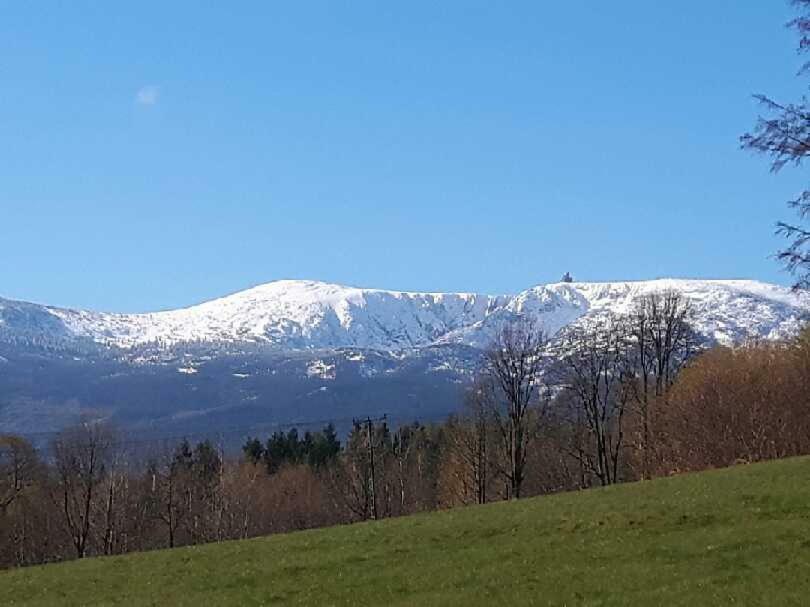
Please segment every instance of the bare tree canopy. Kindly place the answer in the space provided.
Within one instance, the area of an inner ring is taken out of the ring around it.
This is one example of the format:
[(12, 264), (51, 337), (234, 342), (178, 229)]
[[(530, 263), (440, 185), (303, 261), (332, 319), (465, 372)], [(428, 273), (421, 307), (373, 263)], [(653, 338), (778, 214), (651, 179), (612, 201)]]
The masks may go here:
[(622, 319), (609, 315), (588, 326), (575, 326), (565, 333), (561, 340), (561, 385), (568, 397), (568, 402), (572, 405), (573, 427), (581, 428), (583, 432), (573, 432), (574, 443), (572, 453), (587, 472), (594, 475), (603, 486), (619, 481), (621, 456), (624, 445), (624, 416), (630, 396), (630, 378), (633, 374), (628, 353), (628, 336), (627, 325)]
[(694, 353), (697, 347), (698, 339), (693, 326), (694, 309), (690, 300), (676, 291), (669, 290), (643, 295), (636, 300), (634, 309), (626, 319), (629, 336), (633, 341), (635, 356), (634, 365), (642, 379), (644, 390), (653, 389), (656, 396), (661, 396), (671, 384), (682, 367)]
[(110, 428), (103, 424), (91, 422), (86, 422), (62, 432), (53, 444), (55, 466), (58, 480), (54, 500), (61, 505), (64, 524), (70, 535), (78, 558), (87, 556), (90, 538), (100, 520), (100, 516), (96, 504), (96, 498), (106, 477), (113, 453), (114, 436)]
[[(797, 103), (779, 103), (765, 95), (755, 95), (765, 110), (766, 116), (760, 116), (753, 130), (741, 137), (742, 148), (762, 153), (771, 158), (771, 171), (777, 172), (787, 165), (800, 166), (810, 152), (810, 107), (805, 96)], [(802, 225), (810, 218), (810, 190), (805, 190), (787, 204), (798, 214), (799, 223), (778, 222), (777, 233), (789, 239), (789, 245), (776, 256), (796, 278), (795, 289), (810, 289), (810, 229)], [(798, 10), (798, 16), (787, 24), (800, 35), (798, 53), (803, 54), (810, 50), (810, 0), (792, 0), (792, 5)], [(800, 75), (806, 75), (810, 70), (810, 62), (806, 62), (800, 71)]]
[(452, 495), (448, 496), (453, 503), (486, 503), (488, 498), (488, 488), (493, 476), (489, 470), (493, 468), (491, 443), (493, 442), (492, 427), (495, 401), (492, 384), (484, 377), (478, 377), (475, 383), (465, 394), (463, 409), (461, 413), (450, 418), (445, 429), (446, 451), (448, 458), (448, 476), (452, 476), (452, 482), (445, 482), (451, 490)]
[(694, 311), (690, 301), (674, 290), (646, 294), (637, 299), (633, 310), (625, 319), (629, 342), (627, 352), (629, 366), (632, 370), (632, 378), (628, 380), (633, 405), (641, 417), (641, 431), (637, 442), (643, 458), (643, 478), (649, 478), (651, 471), (651, 409), (654, 403), (660, 406), (678, 373), (698, 349), (698, 340), (692, 324)]
[(36, 453), (30, 443), (18, 437), (0, 435), (0, 516), (2, 516), (32, 482), (39, 466), (39, 462)]
[(523, 317), (504, 325), (499, 331), (486, 354), (486, 374), (495, 391), (494, 415), (501, 428), (508, 464), (504, 472), (510, 483), (511, 497), (519, 498), (524, 477), (526, 461), (526, 447), (528, 439), (528, 414), (530, 406), (536, 403), (542, 378), (541, 374), (547, 341), (544, 332), (531, 321)]

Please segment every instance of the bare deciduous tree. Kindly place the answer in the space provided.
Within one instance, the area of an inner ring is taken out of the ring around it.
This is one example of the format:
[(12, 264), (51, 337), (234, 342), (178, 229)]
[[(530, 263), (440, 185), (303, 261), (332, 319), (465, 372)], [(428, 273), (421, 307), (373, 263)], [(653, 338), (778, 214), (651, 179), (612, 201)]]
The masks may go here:
[(498, 332), (486, 354), (484, 375), (493, 386), (495, 404), (493, 411), (495, 421), (500, 427), (507, 464), (503, 470), (509, 484), (509, 496), (514, 499), (519, 498), (524, 477), (526, 461), (526, 449), (529, 436), (529, 409), (545, 398), (540, 389), (542, 381), (541, 373), (547, 341), (543, 331), (526, 318), (522, 317), (515, 321), (504, 325)]
[(344, 489), (337, 492), (350, 512), (361, 520), (375, 519), (385, 515), (385, 500), (381, 490), (385, 485), (383, 478), (386, 454), (390, 452), (391, 436), (386, 424), (375, 424), (373, 420), (369, 419), (355, 422), (353, 429), (346, 443), (345, 456), (342, 467), (333, 478), (336, 483), (343, 484)]
[(165, 455), (159, 460), (152, 461), (147, 472), (148, 479), (151, 485), (150, 492), (147, 497), (149, 515), (164, 527), (166, 536), (166, 544), (170, 549), (176, 545), (178, 530), (180, 526), (190, 509), (189, 498), (187, 490), (190, 473), (187, 467), (174, 456)]
[(437, 490), (436, 475), (439, 448), (433, 430), (419, 423), (414, 423), (401, 427), (393, 433), (391, 443), (391, 456), (388, 460), (390, 469), (385, 475), (395, 487), (398, 498), (392, 505), (392, 514), (397, 515), (427, 510), (435, 502)]
[(101, 485), (105, 479), (113, 444), (113, 433), (109, 427), (101, 423), (85, 422), (62, 432), (53, 444), (54, 458), (57, 480), (55, 497), (61, 505), (64, 523), (73, 543), (77, 558), (84, 558), (88, 552), (90, 538), (97, 521), (96, 503)]
[(126, 465), (127, 455), (115, 444), (111, 442), (105, 481), (103, 513), (104, 529), (102, 541), (103, 547), (103, 554), (110, 555), (120, 551), (116, 548), (121, 544), (119, 536), (125, 524), (122, 519), (121, 508), (126, 499), (126, 493), (128, 486), (128, 480), (126, 472)]
[(698, 357), (680, 376), (669, 395), (669, 407), (661, 413), (659, 423), (663, 432), (662, 472), (694, 470), (807, 454), (810, 449), (810, 420), (807, 415), (810, 398), (810, 331), (806, 330), (803, 337), (787, 344), (757, 344), (734, 348), (715, 348)]
[(8, 509), (32, 482), (39, 466), (39, 462), (36, 452), (30, 443), (20, 437), (9, 435), (0, 435), (0, 515), (5, 514)]
[(574, 327), (566, 332), (560, 342), (562, 375), (562, 384), (569, 397), (568, 402), (574, 407), (575, 425), (581, 425), (585, 432), (585, 441), (576, 431), (574, 435), (578, 440), (573, 455), (580, 460), (584, 468), (596, 477), (603, 486), (619, 481), (621, 453), (624, 447), (624, 417), (630, 394), (629, 378), (631, 369), (628, 363), (626, 331), (625, 324), (612, 316), (608, 316), (591, 325)]
[(628, 361), (635, 377), (631, 384), (633, 400), (641, 419), (640, 448), (642, 455), (642, 477), (649, 477), (651, 470), (651, 403), (662, 400), (680, 370), (697, 350), (697, 339), (692, 323), (694, 311), (690, 300), (675, 291), (663, 291), (643, 295), (636, 300), (634, 309), (626, 318), (627, 333), (630, 343), (627, 351)]
[(487, 502), (487, 489), (490, 482), (492, 429), (494, 397), (492, 384), (480, 379), (466, 392), (463, 412), (449, 420), (446, 429), (446, 464), (454, 481), (453, 502), (482, 504)]

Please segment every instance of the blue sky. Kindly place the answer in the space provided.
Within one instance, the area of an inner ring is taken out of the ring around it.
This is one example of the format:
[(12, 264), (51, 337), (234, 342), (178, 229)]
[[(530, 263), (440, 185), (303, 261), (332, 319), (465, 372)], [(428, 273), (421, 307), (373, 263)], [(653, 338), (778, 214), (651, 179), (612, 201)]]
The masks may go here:
[(334, 2), (256, 3), (136, 2), (125, 7), (96, 2), (3, 3), (0, 30), (0, 296), (111, 311), (146, 311), (187, 305), (277, 278), (305, 278), (407, 290), (514, 292), (571, 271), (581, 281), (663, 277), (743, 277), (790, 283), (770, 255), (782, 244), (773, 234), (774, 221), (791, 216), (782, 204), (804, 185), (796, 169), (771, 176), (765, 160), (739, 150), (737, 140), (758, 115), (750, 94), (760, 91), (791, 100), (803, 92), (793, 35), (783, 27), (791, 12), (785, 2), (689, 1), (674, 3), (627, 0), (620, 2)]

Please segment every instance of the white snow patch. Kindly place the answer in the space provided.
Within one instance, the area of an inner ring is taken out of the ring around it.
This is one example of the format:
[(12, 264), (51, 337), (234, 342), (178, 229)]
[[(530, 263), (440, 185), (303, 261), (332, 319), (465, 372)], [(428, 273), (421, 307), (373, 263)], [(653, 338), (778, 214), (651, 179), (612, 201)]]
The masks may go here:
[(314, 360), (309, 363), (307, 367), (307, 376), (311, 378), (315, 377), (323, 379), (334, 380), (336, 376), (335, 365), (321, 360)]

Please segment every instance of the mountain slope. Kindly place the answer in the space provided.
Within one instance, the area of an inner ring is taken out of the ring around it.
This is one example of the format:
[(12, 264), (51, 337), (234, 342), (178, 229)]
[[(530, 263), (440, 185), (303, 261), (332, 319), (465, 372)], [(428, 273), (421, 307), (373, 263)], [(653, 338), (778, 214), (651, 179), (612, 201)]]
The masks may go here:
[(638, 295), (665, 289), (676, 289), (695, 303), (698, 330), (709, 339), (729, 344), (748, 337), (779, 338), (795, 331), (802, 316), (810, 310), (810, 298), (793, 295), (788, 289), (753, 281), (668, 280), (604, 283), (559, 283), (534, 287), (514, 296), (495, 296), (467, 293), (447, 294), (402, 292), (355, 288), (309, 281), (277, 281), (185, 309), (146, 314), (115, 314), (78, 311), (0, 300), (0, 339), (38, 337), (81, 343), (89, 342), (126, 349), (149, 344), (167, 347), (192, 342), (262, 344), (283, 350), (300, 350), (354, 347), (391, 351), (414, 349), (438, 343), (484, 346), (501, 323), (517, 314), (527, 314), (537, 319), (551, 336), (570, 323), (609, 311), (626, 312)]
[(810, 299), (781, 287), (748, 281), (657, 280), (607, 283), (561, 283), (537, 286), (513, 296), (415, 293), (363, 289), (306, 281), (278, 281), (185, 309), (147, 314), (113, 314), (71, 310), (0, 299), (0, 430), (25, 433), (57, 430), (81, 416), (103, 417), (146, 434), (201, 432), (291, 422), (309, 423), (388, 413), (393, 423), (439, 419), (456, 410), (483, 352), (502, 323), (522, 314), (535, 318), (551, 336), (570, 323), (588, 323), (608, 312), (627, 312), (638, 295), (672, 288), (692, 300), (696, 314), (696, 328), (706, 342), (737, 343), (747, 339), (777, 339), (794, 333), (810, 308)]

